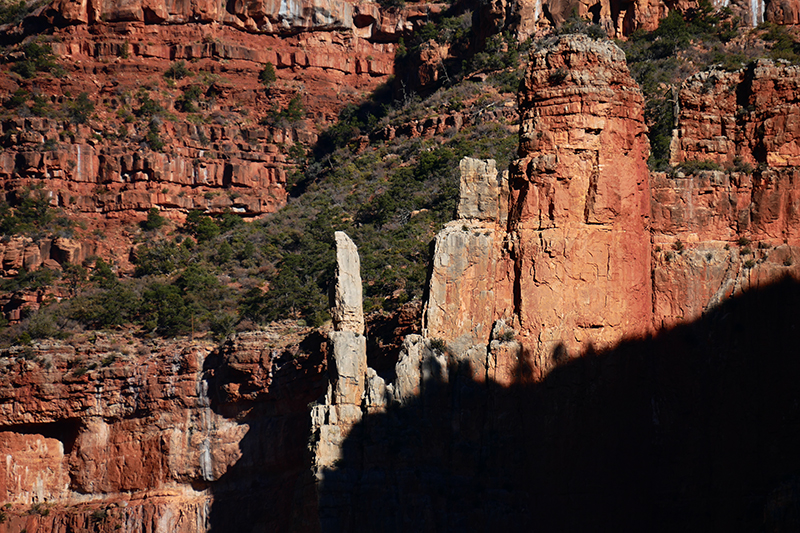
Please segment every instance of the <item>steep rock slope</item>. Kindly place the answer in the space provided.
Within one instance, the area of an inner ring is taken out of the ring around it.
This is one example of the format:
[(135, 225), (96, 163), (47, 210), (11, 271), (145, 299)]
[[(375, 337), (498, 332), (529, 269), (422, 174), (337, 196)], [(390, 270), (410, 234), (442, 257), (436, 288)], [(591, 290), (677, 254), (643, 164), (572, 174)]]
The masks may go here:
[[(521, 122), (520, 155), (509, 176), (510, 196), (506, 229), (497, 216), (480, 244), (470, 245), (470, 214), (449, 225), (437, 240), (427, 317), (427, 336), (445, 340), (461, 353), (473, 344), (488, 345), (496, 319), (514, 326), (537, 380), (559, 361), (590, 349), (605, 349), (625, 337), (643, 336), (658, 327), (696, 318), (731, 295), (773, 281), (786, 274), (797, 275), (797, 178), (788, 158), (769, 154), (788, 153), (794, 145), (792, 78), (785, 75), (793, 70), (761, 60), (748, 72), (760, 82), (745, 83), (739, 91), (753, 109), (748, 115), (762, 122), (742, 124), (741, 130), (766, 132), (753, 145), (771, 147), (769, 152), (747, 151), (747, 144), (733, 144), (734, 132), (718, 130), (735, 117), (735, 108), (694, 86), (714, 74), (702, 74), (687, 81), (681, 93), (681, 115), (676, 138), (686, 149), (674, 153), (679, 162), (694, 157), (738, 157), (763, 164), (759, 169), (738, 167), (734, 170), (651, 175), (645, 163), (648, 153), (640, 91), (627, 72), (622, 54), (614, 45), (579, 36), (566, 36), (533, 54), (520, 98)], [(715, 151), (715, 147), (731, 144), (738, 152)], [(747, 78), (747, 71), (728, 75)], [(480, 298), (496, 303), (494, 310)], [(469, 275), (470, 269), (478, 269), (482, 274)]]
[[(0, 177), (5, 201), (15, 202), (15, 190), (40, 190), (56, 208), (80, 224), (77, 262), (91, 256), (115, 257), (124, 269), (135, 226), (154, 207), (173, 220), (181, 221), (191, 209), (213, 214), (228, 211), (250, 218), (277, 211), (286, 201), (286, 179), (325, 126), (334, 122), (344, 105), (362, 101), (393, 74), (396, 43), (442, 9), (437, 3), (387, 12), (375, 4), (334, 3), (277, 5), (221, 5), (182, 3), (157, 6), (139, 2), (54, 2), (38, 9), (15, 27), (6, 27), (5, 39), (12, 43), (25, 40), (6, 51), (0, 95), (6, 106), (0, 126)], [(52, 239), (39, 239), (38, 252), (27, 252), (26, 269), (36, 270), (48, 259), (62, 264), (65, 260), (49, 252)], [(11, 74), (20, 64), (33, 65), (41, 52), (46, 61), (21, 74)], [(274, 79), (258, 80), (266, 64), (274, 65)], [(88, 96), (77, 116), (73, 113), (83, 92)]]
[[(423, 335), (407, 335), (391, 381), (366, 366), (364, 345), (332, 334), (331, 364), (348, 371), (329, 375), (329, 393), (312, 410), (314, 463), (322, 531), (495, 530), (583, 531), (794, 528), (799, 460), (793, 451), (800, 441), (795, 340), (800, 270), (792, 259), (799, 251), (794, 240), (795, 182), (788, 177), (781, 188), (763, 183), (762, 176), (779, 174), (768, 166), (758, 172), (711, 171), (649, 175), (640, 95), (614, 45), (566, 35), (534, 54), (521, 97), (521, 157), (508, 176), (498, 175), (492, 161), (463, 160), (458, 220), (445, 226), (436, 241)], [(769, 212), (771, 204), (786, 214), (773, 234), (755, 213)]]
[[(202, 532), (244, 520), (261, 530), (302, 530), (303, 514), (293, 491), (306, 485), (303, 445), (307, 438), (306, 404), (320, 394), (319, 343), (310, 359), (306, 350), (291, 345), (298, 332), (276, 330), (239, 336), (236, 342), (216, 349), (207, 343), (187, 341), (145, 343), (126, 335), (103, 334), (70, 343), (56, 341), (4, 352), (0, 377), (0, 447), (4, 455), (0, 478), (0, 499), (5, 504), (0, 532), (32, 531), (69, 532), (89, 528), (96, 531)], [(281, 512), (260, 516), (241, 502), (249, 497), (272, 501)]]

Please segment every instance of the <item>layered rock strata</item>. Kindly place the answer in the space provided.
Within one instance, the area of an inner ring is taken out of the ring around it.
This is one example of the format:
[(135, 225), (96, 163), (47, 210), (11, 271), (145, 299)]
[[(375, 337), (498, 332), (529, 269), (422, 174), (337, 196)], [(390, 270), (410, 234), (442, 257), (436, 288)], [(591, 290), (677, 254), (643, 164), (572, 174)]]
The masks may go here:
[[(444, 340), (457, 355), (490, 349), (492, 339), (515, 335), (519, 346), (506, 355), (525, 358), (530, 378), (539, 380), (556, 365), (588, 351), (607, 349), (624, 338), (645, 336), (657, 328), (697, 319), (731, 296), (798, 274), (797, 170), (790, 155), (795, 143), (793, 68), (761, 60), (745, 72), (700, 74), (686, 82), (680, 94), (679, 149), (674, 154), (677, 163), (694, 157), (738, 165), (726, 171), (697, 171), (691, 174), (650, 173), (646, 165), (649, 149), (645, 132), (641, 94), (625, 68), (623, 55), (616, 46), (577, 35), (559, 38), (533, 54), (520, 98), (521, 125), (520, 156), (509, 174), (508, 216), (499, 205), (505, 201), (504, 180), (497, 180), (491, 162), (463, 161), (459, 220), (449, 223), (437, 238), (424, 325), (428, 338)], [(492, 353), (498, 369), (509, 367), (503, 356)], [(737, 96), (749, 111), (736, 113)]]
[[(259, 527), (263, 530), (303, 530), (302, 519), (294, 516), (295, 492), (280, 492), (287, 487), (303, 487), (303, 444), (307, 438), (306, 404), (320, 393), (314, 377), (322, 370), (300, 350), (280, 346), (285, 342), (274, 331), (245, 334), (220, 349), (199, 341), (142, 341), (131, 336), (98, 333), (82, 341), (55, 341), (7, 350), (0, 356), (0, 449), (4, 455), (0, 471), (0, 500), (4, 505), (0, 532), (16, 533), (22, 530), (61, 533), (79, 530), (110, 531), (197, 532), (231, 530), (225, 525)], [(259, 516), (243, 503), (248, 497), (273, 500), (283, 513)], [(259, 489), (251, 488), (257, 478)]]
[[(567, 35), (534, 54), (521, 97), (521, 156), (507, 177), (498, 175), (492, 161), (463, 160), (458, 220), (447, 224), (436, 240), (423, 334), (406, 336), (391, 383), (369, 368), (359, 370), (361, 397), (348, 399), (348, 407), (361, 421), (340, 433), (320, 416), (337, 410), (337, 401), (330, 392), (315, 408), (314, 448), (333, 458), (314, 462), (321, 531), (506, 529), (512, 531), (704, 529), (722, 524), (735, 531), (766, 524), (795, 524), (787, 511), (800, 497), (795, 487), (798, 462), (791, 450), (800, 442), (795, 425), (798, 364), (792, 346), (800, 272), (794, 260), (800, 250), (790, 239), (796, 229), (794, 173), (783, 172), (785, 182), (762, 185), (762, 178), (779, 175), (769, 167), (756, 173), (709, 171), (675, 175), (648, 173), (642, 96), (625, 69), (623, 55), (614, 45)], [(337, 350), (331, 365), (347, 365), (350, 355)]]
[(531, 55), (532, 62), (524, 81), (520, 102), (521, 120), (520, 154), (511, 175), (510, 228), (514, 232), (517, 306), (522, 335), (543, 367), (555, 352), (578, 353), (591, 346), (600, 347), (611, 345), (627, 335), (641, 335), (649, 330), (651, 309), (649, 212), (650, 196), (646, 159), (649, 152), (641, 93), (625, 67), (624, 55), (614, 44), (573, 36)]

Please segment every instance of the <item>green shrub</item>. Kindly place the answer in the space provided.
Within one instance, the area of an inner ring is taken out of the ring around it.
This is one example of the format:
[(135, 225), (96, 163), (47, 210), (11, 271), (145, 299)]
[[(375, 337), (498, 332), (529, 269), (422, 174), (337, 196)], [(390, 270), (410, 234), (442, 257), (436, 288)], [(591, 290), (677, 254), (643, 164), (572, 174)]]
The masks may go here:
[(446, 353), (449, 348), (447, 344), (443, 339), (438, 338), (430, 339), (430, 348), (441, 353)]
[(194, 210), (189, 213), (182, 229), (196, 238), (198, 243), (208, 241), (216, 237), (220, 232), (220, 228), (212, 218), (205, 215), (200, 211)]
[(277, 77), (274, 66), (271, 62), (267, 62), (264, 67), (259, 74), (259, 81), (267, 87), (271, 86), (277, 79)]
[(160, 151), (164, 148), (164, 143), (160, 137), (158, 125), (155, 121), (151, 121), (148, 127), (148, 131), (145, 137), (145, 141), (152, 151)]
[(94, 269), (90, 277), (90, 281), (97, 284), (103, 288), (107, 289), (115, 286), (119, 284), (119, 280), (109, 265), (101, 258), (96, 259)]
[(758, 28), (767, 31), (761, 36), (764, 41), (771, 42), (770, 55), (773, 59), (784, 59), (796, 64), (800, 62), (800, 43), (797, 42), (785, 26), (764, 22)]
[(695, 174), (702, 171), (719, 171), (723, 170), (722, 166), (713, 161), (703, 160), (693, 160), (689, 161), (686, 161), (678, 165), (677, 169), (687, 174)]
[(160, 275), (169, 274), (184, 266), (188, 259), (189, 253), (181, 246), (177, 246), (173, 241), (161, 240), (148, 244), (142, 245), (136, 249), (134, 258), (136, 267), (134, 275), (138, 277), (150, 275)]
[(154, 231), (160, 229), (166, 223), (166, 219), (160, 215), (160, 210), (156, 207), (151, 207), (148, 212), (147, 219), (139, 224), (144, 231)]
[(115, 278), (101, 284), (101, 289), (89, 295), (82, 295), (72, 299), (68, 302), (67, 316), (89, 327), (100, 328), (119, 326), (132, 322), (137, 315), (141, 306), (141, 302), (135, 291)]
[(556, 34), (562, 35), (567, 34), (583, 34), (595, 39), (607, 39), (608, 35), (602, 27), (581, 18), (575, 13), (563, 22), (560, 27), (556, 30)]
[(12, 204), (0, 203), (0, 231), (3, 235), (20, 234), (27, 234), (32, 232), (58, 228), (65, 229), (72, 225), (68, 220), (57, 219), (54, 211), (50, 206), (50, 199), (46, 192), (40, 189), (23, 189), (11, 192), (8, 197)]
[(15, 61), (11, 68), (12, 71), (27, 79), (32, 78), (40, 72), (50, 73), (54, 75), (59, 75), (63, 74), (63, 70), (56, 61), (56, 57), (52, 52), (52, 47), (47, 44), (41, 44), (34, 41), (25, 45), (22, 49), (23, 53), (20, 58)]
[(139, 98), (140, 106), (133, 112), (136, 117), (143, 118), (150, 118), (154, 116), (163, 115), (165, 112), (164, 108), (159, 104), (150, 98), (149, 94), (146, 92), (141, 92), (138, 97)]
[(31, 113), (35, 116), (53, 118), (56, 114), (52, 106), (49, 98), (42, 94), (35, 94), (33, 97), (33, 102), (30, 108)]
[(192, 330), (195, 314), (195, 310), (189, 307), (184, 299), (181, 289), (175, 285), (156, 282), (150, 285), (143, 291), (140, 316), (141, 323), (145, 329), (152, 330), (166, 336), (175, 336), (188, 333)]
[(181, 60), (171, 64), (169, 68), (165, 71), (164, 76), (165, 78), (173, 80), (180, 80), (193, 74), (191, 72), (188, 68), (187, 70), (185, 61)]
[(30, 98), (30, 93), (26, 90), (22, 88), (18, 88), (4, 103), (4, 107), (8, 109), (15, 109), (27, 103)]
[(94, 111), (95, 107), (94, 103), (89, 98), (87, 92), (81, 92), (75, 100), (68, 102), (66, 106), (67, 114), (71, 121), (76, 124), (83, 124), (87, 122)]
[(181, 111), (188, 113), (195, 112), (197, 108), (196, 104), (203, 92), (202, 86), (194, 84), (196, 85), (191, 85), (185, 88), (181, 97), (176, 102), (176, 108)]
[(30, 10), (28, 3), (24, 0), (20, 0), (17, 2), (10, 1), (8, 2), (4, 1), (0, 2), (0, 25), (13, 24), (21, 21)]
[(514, 331), (509, 329), (509, 330), (504, 331), (503, 333), (499, 335), (497, 340), (498, 340), (505, 343), (514, 341), (516, 337), (516, 335)]

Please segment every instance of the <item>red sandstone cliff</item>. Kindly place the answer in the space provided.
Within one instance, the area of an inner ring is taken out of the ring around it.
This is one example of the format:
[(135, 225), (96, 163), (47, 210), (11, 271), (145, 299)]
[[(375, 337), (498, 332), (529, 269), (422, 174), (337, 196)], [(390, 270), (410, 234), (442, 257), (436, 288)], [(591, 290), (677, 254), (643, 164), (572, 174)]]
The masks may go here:
[[(291, 342), (300, 337), (290, 329), (279, 329), (240, 336), (234, 343), (216, 349), (207, 343), (184, 341), (142, 342), (129, 335), (99, 334), (69, 343), (57, 341), (4, 351), (0, 373), (0, 449), (4, 455), (0, 472), (0, 501), (4, 502), (0, 532), (37, 531), (67, 532), (90, 528), (95, 531), (199, 532), (246, 519), (268, 530), (303, 529), (291, 520), (302, 520), (302, 512), (293, 517), (296, 495), (286, 487), (302, 489), (305, 469), (303, 444), (307, 438), (306, 404), (320, 394), (319, 344), (311, 358)], [(287, 512), (279, 516), (257, 516), (254, 509), (238, 508), (243, 497), (270, 498)], [(246, 488), (258, 479), (272, 477), (273, 481), (259, 481), (259, 492)], [(266, 455), (253, 459), (258, 450), (268, 451)]]
[[(336, 370), (328, 399), (313, 410), (318, 467), (335, 467), (349, 428), (366, 414), (383, 412), (388, 404), (414, 401), (432, 377), (444, 377), (453, 357), (466, 360), (474, 378), (508, 385), (518, 380), (544, 380), (552, 368), (591, 349), (607, 349), (625, 337), (643, 336), (659, 327), (695, 319), (727, 298), (787, 274), (798, 277), (796, 145), (794, 139), (794, 69), (762, 61), (747, 73), (700, 75), (683, 88), (675, 160), (710, 159), (729, 164), (736, 155), (763, 168), (669, 176), (648, 173), (641, 97), (616, 46), (582, 37), (562, 37), (536, 52), (521, 95), (522, 131), (520, 158), (509, 176), (498, 174), (490, 162), (464, 161), (459, 220), (449, 224), (437, 240), (426, 320), (427, 337), (408, 337), (392, 384), (383, 380), (360, 357), (367, 346), (360, 331), (347, 329), (333, 336)], [(205, 531), (211, 501), (232, 501), (232, 510), (255, 478), (288, 482), (293, 492), (280, 495), (285, 514), (264, 518), (268, 528), (296, 527), (295, 505), (304, 489), (307, 403), (322, 394), (321, 362), (273, 348), (276, 339), (252, 333), (221, 349), (181, 341), (153, 347), (152, 353), (125, 353), (128, 338), (71, 346), (62, 342), (11, 350), (3, 359), (7, 372), (2, 379), (2, 446), (7, 458), (0, 489), (11, 506), (0, 531), (35, 530), (67, 531), (92, 524), (99, 530)], [(115, 154), (109, 145), (92, 137), (93, 125), (76, 133), (87, 141), (43, 155), (34, 147), (62, 131), (50, 120), (13, 123), (20, 149), (5, 163), (9, 178), (60, 184), (56, 203), (76, 194), (74, 212), (135, 216), (153, 204), (175, 209), (233, 207), (255, 216), (280, 204), (279, 153), (248, 150), (250, 139), (294, 139), (308, 131), (221, 125), (196, 126), (231, 158), (217, 164), (192, 145), (193, 126), (168, 126), (165, 131), (185, 154), (171, 156), (140, 150), (137, 155)], [(275, 59), (285, 100), (295, 73), (332, 77), (319, 86), (344, 90), (349, 79), (369, 89), (387, 73), (351, 61), (339, 71), (297, 51), (246, 59), (252, 48), (197, 45), (201, 53), (228, 54), (214, 70), (240, 76), (222, 89), (258, 108), (266, 105), (254, 82), (258, 61)], [(163, 34), (175, 40), (167, 48), (148, 48), (148, 24), (126, 25), (134, 58), (114, 60), (130, 76), (159, 75), (172, 58), (189, 57), (180, 26), (164, 26)], [(80, 25), (63, 30), (76, 36), (62, 45), (73, 53), (75, 73), (102, 69), (103, 50), (77, 44), (89, 31)], [(136, 3), (125, 16), (119, 5), (108, 13), (142, 22), (169, 22), (194, 11), (158, 12)], [(339, 22), (323, 22), (280, 43), (297, 47), (326, 42), (317, 31), (340, 31)], [(41, 252), (15, 239), (2, 256), (4, 268), (13, 269)], [(333, 39), (346, 56), (356, 44), (389, 54), (390, 44)], [(239, 198), (208, 198), (194, 194), (228, 186), (243, 193)], [(326, 121), (332, 117), (323, 89), (308, 101)], [(245, 25), (283, 22), (255, 12), (238, 18)], [(266, 456), (266, 465), (241, 462), (238, 478), (226, 478), (247, 450), (247, 458)], [(187, 163), (208, 173), (209, 181), (184, 180)], [(73, 243), (61, 241), (52, 245), (73, 258), (85, 252)], [(270, 43), (281, 30), (266, 30), (256, 37)], [(529, 374), (517, 374), (520, 358), (527, 361)], [(141, 60), (150, 54), (159, 61), (157, 69)], [(87, 189), (100, 183), (109, 189), (101, 194)], [(279, 494), (272, 484), (257, 495)], [(255, 467), (251, 479), (241, 473)]]
[[(641, 337), (661, 327), (697, 319), (729, 297), (798, 274), (797, 170), (794, 164), (795, 69), (763, 60), (738, 73), (705, 72), (688, 79), (680, 94), (680, 121), (675, 133), (674, 161), (710, 160), (729, 165), (732, 170), (674, 174), (650, 173), (646, 165), (649, 149), (644, 126), (642, 96), (625, 68), (622, 52), (613, 45), (578, 36), (563, 37), (534, 53), (520, 96), (521, 127), (520, 156), (508, 178), (509, 194), (493, 169), (472, 170), (476, 163), (462, 163), (462, 199), (458, 220), (449, 224), (437, 239), (426, 318), (427, 336), (446, 340), (457, 353), (466, 354), (476, 345), (485, 347), (510, 325), (516, 330), (516, 347), (508, 357), (526, 357), (534, 379), (540, 379), (556, 364), (587, 351), (608, 349), (624, 338)], [(508, 212), (500, 206), (508, 193)], [(476, 180), (486, 190), (473, 192)]]

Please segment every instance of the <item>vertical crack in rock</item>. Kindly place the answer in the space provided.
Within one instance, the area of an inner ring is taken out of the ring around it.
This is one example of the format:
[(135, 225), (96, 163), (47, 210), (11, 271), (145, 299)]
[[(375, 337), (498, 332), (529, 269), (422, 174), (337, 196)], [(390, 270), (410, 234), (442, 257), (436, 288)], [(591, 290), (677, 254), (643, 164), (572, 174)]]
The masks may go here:
[[(520, 95), (521, 129), (520, 160), (513, 165), (512, 183), (528, 182), (529, 194), (522, 195), (512, 189), (510, 226), (520, 244), (515, 261), (522, 266), (516, 271), (537, 273), (519, 280), (520, 341), (542, 368), (535, 368), (536, 380), (550, 371), (556, 352), (563, 360), (592, 346), (610, 346), (626, 336), (642, 334), (651, 328), (650, 236), (647, 224), (650, 206), (646, 161), (649, 149), (645, 133), (643, 96), (627, 69), (622, 51), (615, 45), (576, 34), (555, 39), (550, 46), (533, 52)], [(555, 74), (569, 72), (559, 84), (552, 83)]]

